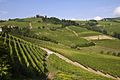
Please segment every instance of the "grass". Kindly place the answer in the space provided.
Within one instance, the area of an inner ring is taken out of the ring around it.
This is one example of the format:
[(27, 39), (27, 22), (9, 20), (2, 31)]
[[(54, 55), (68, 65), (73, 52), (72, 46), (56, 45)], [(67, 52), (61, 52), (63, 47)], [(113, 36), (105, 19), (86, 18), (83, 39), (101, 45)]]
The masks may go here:
[(78, 37), (75, 36), (74, 33), (73, 33), (69, 31), (65, 28), (61, 28), (63, 29), (59, 29), (55, 31), (52, 31), (48, 29), (40, 29), (39, 31), (37, 30), (38, 31), (34, 33), (37, 34), (39, 36), (45, 36), (56, 41), (58, 41), (58, 42), (63, 44), (69, 46), (72, 44), (82, 44), (90, 42), (82, 38)]
[[(32, 42), (40, 45), (41, 46), (46, 47), (54, 51), (58, 52), (63, 55), (72, 60), (82, 64), (86, 66), (89, 66), (95, 69), (103, 71), (103, 72), (111, 74), (115, 76), (120, 76), (120, 57), (118, 57), (110, 55), (100, 54), (100, 51), (114, 51), (119, 52), (120, 50), (120, 41), (116, 39), (117, 40), (106, 40), (92, 41), (96, 43), (96, 46), (84, 47), (86, 48), (80, 47), (80, 50), (72, 49), (70, 47), (71, 44), (84, 44), (90, 42), (85, 39), (84, 39), (80, 37), (84, 37), (91, 36), (100, 35), (101, 33), (96, 32), (85, 29), (86, 28), (71, 26), (67, 26), (73, 31), (68, 30), (65, 28), (61, 28), (60, 29), (61, 25), (58, 25), (50, 23), (46, 23), (42, 22), (42, 20), (38, 18), (37, 19), (31, 18), (25, 18), (24, 20), (27, 22), (21, 22), (11, 21), (0, 23), (0, 25), (15, 25), (21, 27), (29, 26), (29, 22), (26, 21), (32, 21), (31, 24), (33, 27), (32, 32), (37, 35), (40, 36), (44, 36), (50, 39), (54, 40), (58, 42), (58, 44), (56, 44), (49, 42), (38, 40), (31, 38), (23, 38), (25, 39)], [(119, 26), (120, 24), (120, 23), (112, 22), (99, 21), (99, 22), (98, 26), (105, 29), (111, 34), (114, 32), (119, 32), (120, 30)], [(63, 65), (56, 68), (61, 71), (57, 73), (56, 76), (57, 76), (55, 79), (58, 77), (59, 78), (58, 80), (63, 76), (67, 77), (66, 79), (70, 80), (71, 78), (78, 77), (72, 73), (68, 73), (67, 71), (60, 70), (62, 69), (60, 68), (65, 66)], [(56, 30), (52, 30), (49, 28), (54, 28), (52, 27), (58, 28)], [(75, 31), (78, 35), (78, 37), (72, 32)], [(86, 23), (84, 22), (84, 20), (82, 24)], [(72, 69), (76, 71), (78, 70), (74, 69)], [(53, 70), (56, 72), (56, 69)], [(40, 27), (40, 29), (37, 28)], [(52, 57), (53, 59), (55, 58), (53, 57)], [(57, 62), (53, 63), (56, 64), (56, 63)], [(69, 68), (68, 71), (70, 71)], [(52, 64), (52, 59), (51, 62)], [(87, 78), (82, 78), (85, 79)], [(44, 29), (43, 27), (44, 25)], [(60, 65), (59, 63), (58, 65)], [(71, 67), (70, 65), (69, 67)], [(81, 79), (80, 77), (79, 79)], [(101, 78), (100, 80), (102, 80)], [(41, 22), (38, 22), (39, 21)], [(71, 77), (70, 76), (71, 74)]]
[(104, 72), (107, 73), (111, 74), (115, 76), (120, 76), (120, 58), (115, 56), (107, 55), (99, 54), (96, 52), (92, 53), (88, 51), (82, 50), (78, 50), (80, 51), (72, 49), (64, 46), (65, 45), (58, 45), (50, 43), (49, 43), (42, 45), (41, 43), (41, 45), (48, 48), (58, 52), (63, 55), (67, 57), (72, 60), (82, 64), (86, 66), (89, 66), (93, 68)]
[[(102, 29), (106, 30), (109, 35), (113, 35), (114, 32), (120, 33), (120, 20), (117, 20), (117, 22), (114, 21), (114, 18), (113, 21), (98, 21), (98, 23), (97, 27), (101, 28)], [(86, 26), (87, 21), (76, 21), (76, 22), (82, 24), (80, 25)]]
[(58, 25), (50, 23), (44, 23), (41, 18), (23, 18), (22, 20), (24, 21), (19, 22), (21, 21), (12, 21), (0, 22), (0, 27), (6, 25), (7, 26), (11, 25), (9, 26), (17, 26), (21, 28), (26, 27), (30, 26), (29, 25), (30, 22), (32, 25), (33, 30), (35, 28), (36, 29), (37, 27), (37, 30), (39, 26), (40, 27), (42, 28), (43, 26), (47, 28), (54, 27), (61, 27), (61, 25)]
[(93, 31), (88, 30), (85, 28), (73, 26), (69, 26), (70, 29), (76, 32), (79, 36), (80, 37), (84, 37), (91, 36), (100, 35), (101, 33)]
[(103, 40), (95, 41), (97, 44), (98, 45), (110, 48), (118, 50), (120, 50), (120, 40), (114, 39), (116, 40)]
[(97, 24), (101, 26), (100, 27), (106, 30), (107, 30), (108, 33), (111, 34), (114, 32), (120, 33), (120, 23), (116, 22), (108, 21), (99, 21), (99, 24)]
[(8, 25), (13, 26), (18, 26), (22, 28), (23, 27), (29, 26), (29, 22), (22, 22), (10, 21), (6, 21), (8, 22), (4, 22), (0, 23), (0, 26), (5, 26), (3, 25), (10, 26)]
[(108, 49), (108, 51), (112, 49), (106, 48), (108, 47), (104, 48), (101, 48), (101, 46), (96, 46), (84, 48), (82, 48), (79, 50), (72, 49), (67, 46), (60, 44), (55, 44), (50, 42), (42, 41), (34, 39), (27, 38), (29, 39), (26, 39), (40, 45), (41, 46), (46, 47), (61, 54), (65, 56), (73, 61), (75, 61), (82, 64), (86, 66), (89, 66), (95, 69), (102, 71), (106, 73), (112, 74), (114, 76), (120, 76), (120, 58), (115, 56), (109, 55), (100, 54), (100, 51), (104, 49), (104, 50)]
[[(80, 68), (70, 64), (61, 59), (55, 55), (53, 54), (54, 55), (50, 55), (50, 57), (48, 59), (48, 69), (49, 69), (52, 74), (53, 72), (53, 80), (113, 80), (111, 79), (110, 79), (97, 75), (84, 70)], [(54, 72), (53, 70), (54, 68)]]

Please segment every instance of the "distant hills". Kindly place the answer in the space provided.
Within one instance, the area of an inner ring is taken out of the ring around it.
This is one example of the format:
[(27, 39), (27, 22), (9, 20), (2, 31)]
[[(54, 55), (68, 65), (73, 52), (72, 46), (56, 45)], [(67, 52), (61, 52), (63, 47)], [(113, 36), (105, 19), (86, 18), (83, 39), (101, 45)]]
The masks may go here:
[(117, 18), (105, 18), (101, 20), (103, 21), (109, 21), (120, 22), (120, 17), (115, 17)]

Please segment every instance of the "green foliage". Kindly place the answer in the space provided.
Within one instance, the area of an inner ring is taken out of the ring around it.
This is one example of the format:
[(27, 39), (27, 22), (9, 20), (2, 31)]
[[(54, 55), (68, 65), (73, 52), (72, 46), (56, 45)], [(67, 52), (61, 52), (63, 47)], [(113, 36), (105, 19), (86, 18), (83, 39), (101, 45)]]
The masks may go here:
[(85, 47), (95, 46), (95, 43), (93, 42), (88, 42), (90, 43), (79, 44), (75, 45), (77, 44), (71, 44), (70, 47), (72, 48)]
[[(52, 67), (50, 68), (55, 68), (56, 70), (55, 71), (55, 75), (53, 76), (53, 80), (94, 80), (95, 79), (100, 80), (98, 79), (103, 80), (112, 80), (98, 75), (94, 74), (82, 69), (79, 67), (78, 67), (66, 62), (55, 55), (53, 54), (52, 56), (51, 54), (48, 60), (48, 65), (49, 63), (48, 68)], [(51, 72), (53, 71), (51, 70), (50, 70)]]
[(95, 26), (99, 23), (95, 20), (89, 20), (86, 24), (90, 26)]
[(120, 67), (119, 60), (120, 62), (120, 58), (115, 56), (107, 55), (99, 54), (97, 54), (101, 52), (96, 52), (99, 51), (100, 48), (98, 48), (98, 50), (94, 47), (92, 48), (94, 49), (89, 48), (88, 50), (85, 48), (86, 49), (82, 48), (78, 51), (79, 50), (72, 49), (66, 46), (62, 45), (55, 44), (46, 42), (41, 42), (41, 45), (50, 49), (61, 54), (65, 56), (73, 61), (77, 62), (85, 66), (88, 66), (93, 68), (93, 69), (102, 71), (102, 72), (111, 74), (115, 76), (119, 76), (120, 72), (119, 67)]
[[(36, 15), (36, 17), (27, 18), (21, 19), (11, 19), (8, 21), (4, 21), (0, 23), (0, 26), (4, 26), (3, 32), (9, 32), (13, 33), (18, 36), (19, 34), (19, 37), (23, 36), (22, 39), (23, 37), (26, 41), (25, 41), (17, 37), (8, 35), (1, 33), (0, 39), (4, 44), (5, 45), (9, 45), (9, 52), (10, 58), (9, 58), (12, 64), (12, 68), (15, 64), (17, 65), (13, 67), (19, 71), (14, 70), (12, 71), (17, 73), (18, 71), (28, 77), (31, 75), (35, 77), (36, 76), (37, 76), (42, 73), (41, 72), (45, 73), (47, 72), (46, 65), (45, 60), (46, 62), (46, 53), (39, 48), (38, 46), (32, 45), (28, 41), (32, 41), (30, 42), (35, 43), (48, 48), (52, 49), (54, 51), (58, 52), (72, 60), (82, 64), (86, 66), (89, 66), (97, 70), (100, 70), (106, 73), (109, 73), (115, 76), (120, 76), (120, 63), (120, 59), (116, 56), (120, 56), (120, 41), (115, 39), (116, 40), (109, 40), (89, 41), (82, 38), (82, 37), (98, 35), (103, 34), (111, 35), (115, 37), (119, 37), (119, 33), (120, 31), (119, 26), (120, 24), (118, 19), (113, 20), (111, 19), (108, 21), (97, 21), (93, 20), (87, 21), (81, 21), (61, 20), (55, 17), (51, 17)], [(84, 73), (79, 72), (80, 70), (72, 67), (60, 60), (57, 60), (55, 59), (57, 58), (51, 57), (51, 62), (52, 66), (61, 71), (56, 74), (56, 75), (55, 79), (62, 80), (66, 79), (71, 80), (79, 79), (81, 80), (81, 75), (83, 76), (82, 79), (89, 80), (88, 78), (89, 76)], [(33, 28), (29, 30), (29, 23), (31, 23)], [(94, 74), (90, 75), (91, 79), (93, 79), (93, 75)], [(8, 27), (10, 26), (15, 26), (14, 28)], [(1, 49), (2, 53), (4, 53), (5, 52)], [(70, 30), (66, 29), (67, 26)], [(63, 64), (59, 64), (61, 61)], [(74, 35), (76, 33), (78, 36)], [(42, 71), (39, 73), (40, 69)], [(98, 80), (102, 78), (97, 78)], [(20, 59), (21, 61), (21, 66), (20, 63)], [(77, 74), (79, 73), (81, 73), (82, 74)], [(107, 79), (102, 79), (105, 80)]]
[[(47, 68), (46, 70), (45, 60), (44, 63), (42, 60), (46, 58), (47, 57), (42, 55), (44, 54), (45, 55), (46, 53), (42, 51), (41, 53), (41, 51), (42, 50), (38, 47), (33, 44), (32, 44), (21, 39), (5, 33), (4, 33), (0, 36), (2, 36), (0, 39), (1, 39), (0, 42), (3, 38), (4, 45), (3, 43), (3, 46), (0, 46), (0, 50), (1, 54), (2, 54), (6, 52), (6, 55), (7, 56), (9, 56), (8, 59), (10, 62), (11, 60), (10, 65), (12, 65), (11, 68), (11, 73), (13, 74), (12, 77), (13, 75), (13, 80), (14, 80), (14, 78), (18, 75), (25, 76), (27, 79), (27, 77), (32, 78), (38, 80), (37, 78), (43, 79), (46, 78)], [(0, 76), (4, 77), (4, 79), (2, 80), (6, 79), (7, 80), (5, 76), (9, 76), (8, 65), (5, 63), (4, 65), (4, 60), (2, 64), (0, 64), (0, 74), (1, 72)], [(36, 52), (35, 49), (36, 49), (39, 48), (40, 51), (39, 52)], [(31, 46), (29, 48), (29, 45), (33, 45)], [(2, 50), (2, 49), (6, 49), (6, 50)], [(34, 49), (31, 48), (33, 47)], [(43, 54), (41, 55), (38, 54)], [(7, 51), (8, 51), (7, 53), (6, 51)], [(0, 59), (2, 59), (1, 57)], [(44, 71), (45, 69), (46, 71)], [(6, 47), (7, 46), (9, 47)]]
[(0, 80), (10, 80), (11, 79), (11, 75), (13, 75), (9, 72), (11, 68), (11, 65), (8, 63), (10, 62), (8, 58), (9, 58), (8, 53), (7, 55), (8, 51), (8, 46), (5, 44), (0, 43)]

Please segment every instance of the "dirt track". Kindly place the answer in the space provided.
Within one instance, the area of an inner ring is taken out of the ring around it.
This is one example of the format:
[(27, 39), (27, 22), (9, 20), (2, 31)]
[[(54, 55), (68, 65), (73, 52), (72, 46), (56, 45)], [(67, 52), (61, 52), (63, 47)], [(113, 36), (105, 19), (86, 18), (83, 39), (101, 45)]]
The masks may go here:
[(86, 67), (76, 62), (74, 62), (71, 60), (58, 53), (57, 53), (45, 48), (40, 48), (46, 51), (48, 55), (48, 56), (52, 54), (54, 54), (60, 58), (71, 64), (79, 67), (90, 72), (103, 76), (109, 78), (116, 80), (120, 80), (120, 78), (117, 78), (111, 75), (102, 73), (101, 71), (97, 71), (89, 67)]
[(78, 36), (78, 34), (74, 31), (67, 27), (66, 28), (66, 29), (72, 32), (73, 32), (73, 33), (77, 38)]
[(100, 40), (107, 39), (111, 39), (109, 40), (115, 39), (115, 38), (105, 35), (96, 35), (98, 36), (94, 36), (82, 37), (83, 38), (89, 40)]

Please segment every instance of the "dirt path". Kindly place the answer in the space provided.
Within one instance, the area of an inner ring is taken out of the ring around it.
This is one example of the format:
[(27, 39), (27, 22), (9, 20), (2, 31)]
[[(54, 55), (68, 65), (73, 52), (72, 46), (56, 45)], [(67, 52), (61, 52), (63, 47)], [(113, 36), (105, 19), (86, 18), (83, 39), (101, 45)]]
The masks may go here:
[(51, 54), (55, 53), (54, 52), (45, 48), (39, 47), (43, 50), (46, 51), (48, 56), (47, 55), (47, 59)]
[(78, 37), (78, 35), (75, 31), (70, 29), (71, 28), (66, 27), (66, 29), (74, 33), (75, 36)]
[(109, 40), (116, 39), (110, 36), (104, 35), (96, 35), (98, 36), (94, 36), (82, 37), (83, 38), (89, 40), (100, 40), (107, 39), (111, 39)]
[(52, 54), (54, 54), (60, 58), (71, 64), (79, 67), (90, 72), (100, 75), (105, 77), (110, 78), (117, 80), (120, 80), (120, 78), (117, 77), (117, 78), (111, 75), (102, 73), (101, 71), (96, 71), (93, 69), (89, 67), (86, 67), (76, 62), (74, 62), (71, 60), (58, 53), (57, 53), (45, 48), (40, 48), (46, 51), (48, 55), (48, 56)]
[(52, 80), (54, 76), (51, 72), (48, 74), (48, 80)]

